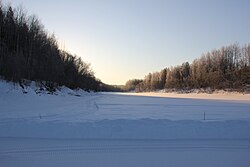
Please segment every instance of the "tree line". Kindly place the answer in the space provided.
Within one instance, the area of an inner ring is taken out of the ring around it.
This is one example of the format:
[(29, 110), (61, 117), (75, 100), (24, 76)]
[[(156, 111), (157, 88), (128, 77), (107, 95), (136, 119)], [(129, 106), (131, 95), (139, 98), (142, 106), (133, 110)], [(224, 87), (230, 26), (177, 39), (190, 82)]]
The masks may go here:
[(23, 10), (19, 8), (13, 8), (10, 6), (5, 6), (0, 0), (0, 76), (5, 79), (17, 82), (25, 79), (45, 82), (45, 85), (49, 88), (53, 88), (57, 85), (64, 85), (70, 88), (81, 88), (87, 90), (105, 90), (109, 89), (97, 79), (96, 79), (93, 72), (90, 67), (90, 65), (84, 62), (81, 58), (59, 49), (58, 43), (54, 35), (47, 32), (37, 17), (33, 16), (27, 16)]
[(202, 55), (200, 58), (194, 60), (191, 64), (188, 62), (184, 62), (183, 64), (168, 68), (165, 68), (159, 72), (149, 73), (143, 80), (133, 79), (126, 82), (124, 89), (127, 91), (135, 90), (136, 91), (153, 91), (161, 89), (192, 89), (209, 88), (213, 90), (216, 89), (228, 89), (232, 90), (243, 91), (250, 88), (250, 43), (241, 47), (236, 43), (231, 45), (217, 49)]

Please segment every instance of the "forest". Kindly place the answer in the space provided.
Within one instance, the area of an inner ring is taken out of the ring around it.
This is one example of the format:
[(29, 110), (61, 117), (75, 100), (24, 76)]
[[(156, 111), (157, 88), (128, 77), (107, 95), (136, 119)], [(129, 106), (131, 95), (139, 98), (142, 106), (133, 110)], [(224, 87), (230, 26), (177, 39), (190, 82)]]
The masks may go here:
[(124, 89), (127, 91), (135, 91), (139, 92), (160, 90), (161, 89), (178, 90), (204, 89), (208, 88), (212, 90), (219, 89), (241, 91), (250, 90), (250, 43), (243, 46), (238, 46), (240, 44), (236, 43), (231, 45), (216, 49), (204, 54), (199, 58), (194, 60), (191, 64), (189, 62), (185, 62), (180, 65), (168, 68), (164, 68), (159, 72), (148, 73), (143, 80), (137, 79), (133, 79), (126, 82)]
[(19, 8), (13, 8), (10, 6), (5, 6), (0, 2), (0, 77), (9, 81), (20, 82), (24, 79), (40, 82), (44, 84), (49, 90), (53, 90), (58, 86), (64, 85), (72, 89), (79, 88), (86, 90), (103, 91), (135, 91), (139, 92), (146, 91), (153, 91), (163, 89), (183, 89), (187, 90), (204, 88), (217, 89), (227, 89), (241, 91), (250, 90), (250, 43), (242, 46), (237, 43), (226, 46), (216, 49), (204, 54), (199, 58), (194, 60), (192, 63), (186, 62), (180, 65), (165, 68), (158, 72), (149, 73), (144, 79), (134, 79), (127, 81), (124, 87), (108, 85), (103, 83), (95, 77), (93, 72), (89, 64), (84, 62), (81, 58), (66, 51), (59, 49), (58, 43), (55, 35), (48, 32), (44, 27), (37, 17), (33, 15), (27, 16), (23, 9)]
[(22, 81), (23, 79), (41, 82), (49, 89), (52, 90), (57, 86), (65, 85), (70, 88), (81, 88), (85, 90), (93, 90), (95, 91), (106, 90), (113, 87), (104, 84), (99, 80), (95, 78), (94, 73), (91, 69), (89, 64), (85, 63), (80, 57), (71, 54), (59, 48), (57, 40), (54, 35), (47, 32), (42, 24), (36, 16), (27, 16), (22, 8), (13, 8), (10, 6), (3, 5), (0, 0), (0, 76), (4, 79), (11, 81), (18, 82)]

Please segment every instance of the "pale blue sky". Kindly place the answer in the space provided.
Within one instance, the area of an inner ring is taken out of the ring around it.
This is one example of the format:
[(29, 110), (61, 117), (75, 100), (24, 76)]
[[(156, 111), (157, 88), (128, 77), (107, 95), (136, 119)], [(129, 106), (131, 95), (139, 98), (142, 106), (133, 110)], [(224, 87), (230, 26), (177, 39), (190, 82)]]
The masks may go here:
[(147, 73), (161, 70), (161, 69), (179, 64), (185, 61), (191, 61), (207, 51), (237, 42), (241, 45), (249, 43), (250, 31), (250, 1), (248, 0), (135, 0), (50, 0), (2, 0), (8, 2), (15, 6), (22, 4), (29, 14), (36, 14), (49, 32), (54, 32), (59, 41), (65, 44), (65, 48), (72, 53), (82, 57), (84, 61), (89, 62), (95, 72), (96, 77), (109, 84), (124, 84), (128, 79), (137, 78), (143, 78)]

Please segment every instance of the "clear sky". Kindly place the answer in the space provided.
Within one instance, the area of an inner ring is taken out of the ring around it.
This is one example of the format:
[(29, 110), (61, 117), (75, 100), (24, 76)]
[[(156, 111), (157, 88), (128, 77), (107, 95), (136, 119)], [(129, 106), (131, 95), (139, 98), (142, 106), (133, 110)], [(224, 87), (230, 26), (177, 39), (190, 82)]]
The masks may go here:
[(241, 45), (249, 43), (250, 31), (250, 0), (2, 0), (6, 3), (10, 2), (14, 6), (22, 5), (26, 9), (28, 14), (34, 14), (38, 16), (48, 31), (54, 33), (60, 42), (64, 44), (66, 50), (83, 58), (83, 60), (90, 63), (95, 73), (96, 77), (109, 84), (123, 84), (129, 79), (138, 78), (142, 78), (150, 72), (158, 71), (164, 68), (180, 64), (186, 61), (191, 61), (207, 51), (237, 42)]

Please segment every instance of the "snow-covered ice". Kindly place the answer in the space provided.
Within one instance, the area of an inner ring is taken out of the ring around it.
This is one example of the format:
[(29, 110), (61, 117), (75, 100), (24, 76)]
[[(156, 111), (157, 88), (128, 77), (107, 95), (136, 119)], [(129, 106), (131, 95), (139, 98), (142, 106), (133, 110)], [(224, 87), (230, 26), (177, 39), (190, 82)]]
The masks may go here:
[(133, 93), (128, 94), (122, 93), (88, 93), (81, 90), (73, 90), (63, 87), (52, 95), (44, 91), (38, 93), (36, 84), (32, 82), (30, 87), (21, 88), (20, 86), (1, 81), (0, 86), (0, 166), (8, 167), (25, 166), (86, 166), (90, 167), (105, 166), (155, 166), (194, 166), (207, 166), (246, 167), (250, 166), (250, 101), (247, 95), (231, 95), (225, 99), (222, 94), (217, 98), (212, 98), (204, 94), (202, 99), (178, 95), (174, 97), (159, 97)]

